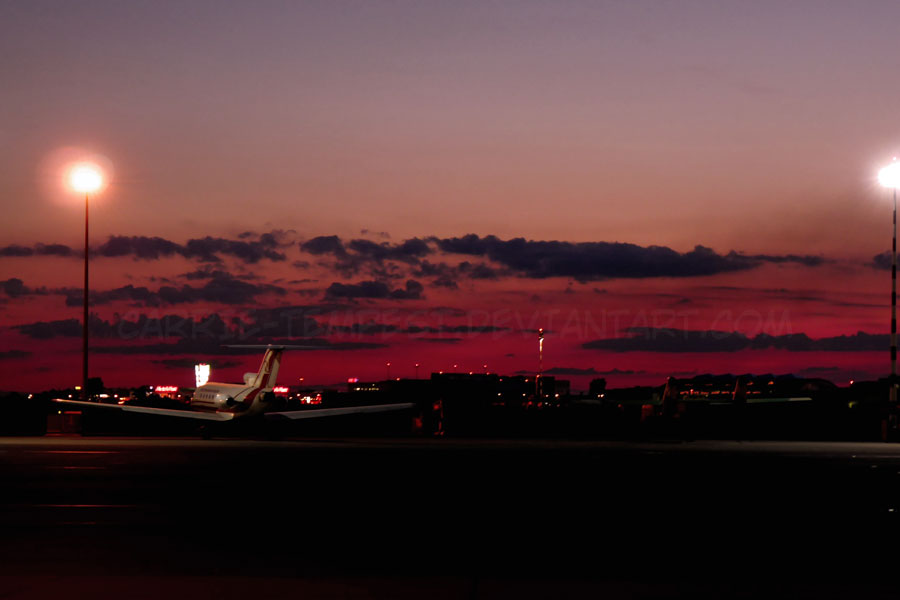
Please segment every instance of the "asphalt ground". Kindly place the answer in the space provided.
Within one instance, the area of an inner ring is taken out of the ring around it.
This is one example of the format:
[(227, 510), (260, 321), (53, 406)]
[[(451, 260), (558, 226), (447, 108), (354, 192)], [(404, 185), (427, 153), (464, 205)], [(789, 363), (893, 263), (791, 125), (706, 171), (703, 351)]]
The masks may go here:
[(900, 444), (702, 441), (690, 442), (616, 442), (407, 438), (385, 439), (298, 439), (282, 441), (63, 437), (0, 438), (0, 532), (0, 598), (190, 597), (429, 598), (550, 598), (895, 597), (900, 590)]

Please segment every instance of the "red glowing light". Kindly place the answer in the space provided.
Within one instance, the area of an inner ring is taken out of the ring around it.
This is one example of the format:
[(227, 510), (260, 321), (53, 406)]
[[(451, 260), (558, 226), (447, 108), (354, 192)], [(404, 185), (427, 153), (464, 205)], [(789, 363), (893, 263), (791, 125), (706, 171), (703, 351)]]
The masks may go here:
[(277, 386), (273, 388), (273, 393), (278, 393), (285, 394), (289, 392), (289, 388), (286, 386)]
[(359, 379), (355, 377), (350, 377), (352, 378), (348, 378), (347, 382), (350, 383), (358, 383)]
[(157, 393), (175, 393), (179, 390), (178, 386), (157, 386), (153, 389)]

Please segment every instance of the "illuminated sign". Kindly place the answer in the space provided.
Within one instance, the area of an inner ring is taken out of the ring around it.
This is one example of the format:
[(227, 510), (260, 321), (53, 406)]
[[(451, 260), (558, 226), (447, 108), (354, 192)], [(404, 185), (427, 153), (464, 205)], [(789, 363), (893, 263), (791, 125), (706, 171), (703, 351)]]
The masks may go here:
[(155, 393), (175, 393), (179, 390), (178, 386), (155, 386)]
[(286, 386), (277, 386), (273, 388), (273, 392), (278, 393), (285, 394), (289, 392), (289, 388)]
[(210, 373), (210, 364), (201, 363), (195, 365), (195, 377), (196, 387), (200, 387), (204, 385), (209, 381)]
[(358, 383), (359, 379), (355, 377), (351, 377), (353, 378), (348, 378), (347, 382), (350, 383)]

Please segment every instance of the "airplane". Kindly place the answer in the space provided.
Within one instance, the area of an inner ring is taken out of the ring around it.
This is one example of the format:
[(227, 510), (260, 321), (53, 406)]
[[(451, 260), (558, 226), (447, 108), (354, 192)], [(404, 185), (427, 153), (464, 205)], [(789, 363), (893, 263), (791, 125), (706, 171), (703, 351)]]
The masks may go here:
[[(284, 349), (306, 349), (306, 346), (244, 345), (227, 347), (266, 349), (258, 372), (245, 372), (243, 384), (209, 382), (197, 388), (190, 401), (190, 409), (169, 409), (120, 404), (111, 404), (63, 399), (52, 399), (56, 403), (84, 408), (116, 410), (125, 412), (184, 418), (208, 422), (246, 421), (255, 418), (296, 420), (337, 416), (341, 415), (401, 411), (415, 407), (415, 403), (400, 403), (289, 411), (279, 410), (278, 401), (273, 391)], [(203, 429), (204, 437), (208, 435), (208, 429)]]

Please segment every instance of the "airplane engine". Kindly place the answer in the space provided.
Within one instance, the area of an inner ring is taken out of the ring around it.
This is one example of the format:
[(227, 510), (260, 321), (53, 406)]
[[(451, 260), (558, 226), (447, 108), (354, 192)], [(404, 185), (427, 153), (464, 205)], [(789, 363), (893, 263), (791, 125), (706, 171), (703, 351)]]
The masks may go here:
[(243, 375), (243, 380), (246, 385), (252, 385), (255, 379), (256, 379), (257, 373), (252, 372), (248, 372)]
[(286, 398), (278, 396), (273, 392), (269, 391), (262, 395), (261, 400), (268, 405), (268, 410), (282, 410), (286, 408), (287, 404)]
[(222, 393), (218, 393), (215, 397), (215, 404), (219, 407), (232, 407), (236, 404), (236, 400), (232, 396)]

